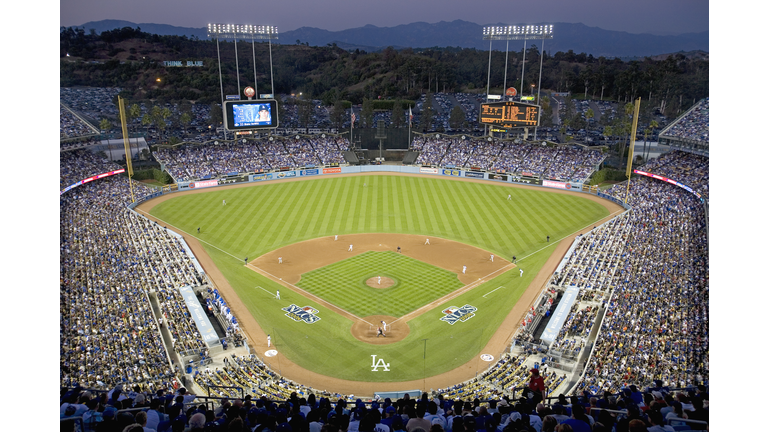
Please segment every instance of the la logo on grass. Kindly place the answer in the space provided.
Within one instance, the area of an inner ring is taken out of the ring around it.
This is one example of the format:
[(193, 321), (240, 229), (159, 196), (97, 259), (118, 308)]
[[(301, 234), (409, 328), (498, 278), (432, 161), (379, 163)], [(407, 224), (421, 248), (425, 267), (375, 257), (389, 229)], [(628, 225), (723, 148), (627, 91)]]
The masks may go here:
[(383, 368), (383, 371), (390, 371), (389, 367), (391, 363), (385, 363), (383, 359), (384, 358), (379, 358), (377, 363), (376, 359), (377, 355), (371, 355), (372, 359), (372, 371), (377, 372), (379, 367)]

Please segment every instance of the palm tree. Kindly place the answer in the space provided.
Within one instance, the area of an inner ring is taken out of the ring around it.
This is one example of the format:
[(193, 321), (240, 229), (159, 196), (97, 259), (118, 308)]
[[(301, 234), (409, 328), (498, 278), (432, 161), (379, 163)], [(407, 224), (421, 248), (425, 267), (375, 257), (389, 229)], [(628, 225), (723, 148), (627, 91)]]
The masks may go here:
[(646, 144), (647, 136), (651, 134), (652, 134), (653, 130), (659, 126), (657, 121), (655, 120), (651, 120), (649, 127), (644, 130), (644, 142), (643, 159), (647, 161), (646, 150)]
[[(139, 105), (134, 103), (135, 104), (131, 105), (126, 113), (126, 120), (129, 126), (132, 124), (132, 120), (141, 117), (141, 109)], [(139, 149), (138, 137), (137, 136), (136, 148), (137, 153)]]

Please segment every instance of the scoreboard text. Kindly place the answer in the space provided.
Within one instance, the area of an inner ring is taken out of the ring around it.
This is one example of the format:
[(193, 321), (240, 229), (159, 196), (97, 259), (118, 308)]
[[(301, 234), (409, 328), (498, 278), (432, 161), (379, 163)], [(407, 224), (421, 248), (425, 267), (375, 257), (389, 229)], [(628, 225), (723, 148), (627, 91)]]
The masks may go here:
[(480, 124), (494, 125), (503, 128), (538, 126), (539, 108), (537, 105), (525, 104), (517, 102), (499, 102), (495, 103), (482, 103), (479, 119)]

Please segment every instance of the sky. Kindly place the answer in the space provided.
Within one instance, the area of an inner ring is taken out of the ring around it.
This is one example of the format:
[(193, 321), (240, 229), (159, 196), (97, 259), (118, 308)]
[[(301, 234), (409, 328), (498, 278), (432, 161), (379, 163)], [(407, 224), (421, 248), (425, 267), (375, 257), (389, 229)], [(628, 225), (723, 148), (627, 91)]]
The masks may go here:
[(460, 19), (478, 24), (569, 23), (579, 23), (608, 30), (665, 35), (707, 31), (709, 27), (709, 2), (705, 0), (542, 0), (523, 2), (510, 0), (285, 0), (266, 2), (251, 0), (137, 0), (117, 2), (113, 0), (60, 0), (60, 27), (78, 26), (90, 21), (109, 19), (124, 20), (136, 23), (149, 23), (201, 28), (210, 23), (223, 23), (265, 25), (276, 25), (279, 31), (290, 31), (305, 26), (334, 31), (360, 27), (370, 24), (380, 27), (391, 27), (420, 21), (430, 23)]

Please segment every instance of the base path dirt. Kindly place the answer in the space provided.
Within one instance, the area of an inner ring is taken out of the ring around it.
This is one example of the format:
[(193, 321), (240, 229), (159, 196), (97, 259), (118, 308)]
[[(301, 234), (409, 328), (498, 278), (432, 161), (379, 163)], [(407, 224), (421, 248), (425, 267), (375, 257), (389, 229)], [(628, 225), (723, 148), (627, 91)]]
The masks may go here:
[[(381, 383), (353, 381), (328, 377), (300, 367), (279, 353), (269, 361), (279, 364), (281, 375), (295, 382), (310, 386), (317, 390), (326, 390), (348, 395), (352, 394), (363, 397), (370, 396), (379, 391), (397, 391), (419, 389), (424, 390), (445, 388), (476, 377), (495, 363), (482, 361), (480, 357), (450, 371), (420, 380)], [(148, 215), (154, 206), (178, 195), (167, 194), (142, 204), (136, 208), (138, 212), (183, 235), (197, 259), (237, 317), (248, 339), (251, 351), (263, 358), (263, 353), (267, 351), (267, 335), (249, 312), (240, 302), (234, 290), (193, 235), (186, 233)], [(493, 355), (497, 360), (508, 346), (518, 324), (545, 286), (577, 235), (587, 233), (592, 228), (586, 228), (560, 241), (555, 250), (528, 288), (480, 353)], [(479, 256), (476, 263), (465, 263), (456, 258), (439, 265), (414, 255), (408, 255), (443, 268), (448, 266), (458, 273), (460, 280), (472, 288), (479, 277), (483, 277), (480, 265), (482, 260), (488, 261), (489, 255)], [(410, 317), (374, 317), (354, 321), (366, 324), (360, 331), (370, 333), (369, 324), (384, 320), (389, 326), (392, 319), (392, 327), (385, 337), (363, 336), (370, 339), (369, 343), (390, 343), (396, 340), (399, 324), (403, 324), (402, 331), (408, 332), (406, 324)], [(531, 186), (508, 184), (512, 187), (575, 195), (601, 204), (609, 211), (609, 216), (595, 223), (599, 225), (611, 219), (624, 210), (621, 206), (605, 199), (589, 194)], [(413, 236), (421, 239), (410, 245), (386, 242), (387, 250), (395, 250), (400, 245), (403, 253), (415, 253), (417, 246), (431, 246), (440, 239), (430, 237), (430, 245), (423, 244), (426, 237)], [(279, 266), (277, 257), (283, 256), (283, 267), (298, 257), (284, 253), (280, 255), (271, 255), (269, 260), (265, 258), (265, 269)], [(224, 186), (224, 188), (259, 187), (273, 182)], [(345, 174), (331, 176), (378, 175), (405, 175), (409, 174), (383, 173)], [(500, 183), (486, 180), (464, 179), (446, 179), (446, 181), (474, 181), (499, 185)], [(345, 252), (350, 243), (339, 236), (339, 247)], [(183, 193), (205, 193), (222, 188), (191, 190)], [(361, 252), (362, 244), (352, 242), (355, 252)], [(333, 236), (314, 240), (333, 242)], [(467, 274), (461, 274), (462, 265), (467, 265)], [(313, 181), (298, 178), (284, 181)], [(420, 177), (437, 178), (433, 175), (414, 175)], [(296, 275), (304, 273), (297, 268)], [(299, 265), (299, 261), (294, 261), (292, 265)], [(315, 269), (322, 266), (315, 264)], [(502, 262), (499, 257), (494, 260)], [(299, 281), (295, 275), (293, 280)]]

